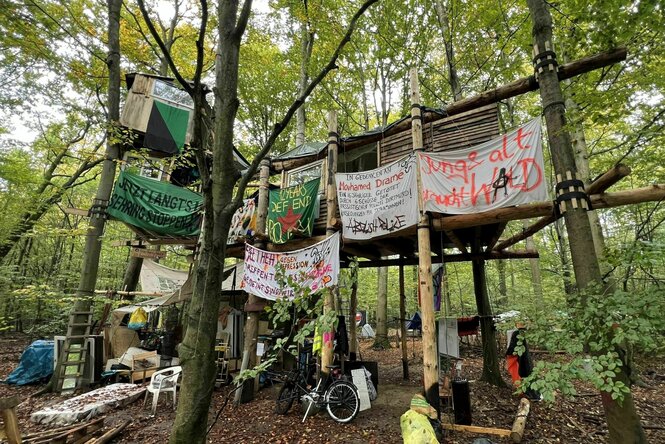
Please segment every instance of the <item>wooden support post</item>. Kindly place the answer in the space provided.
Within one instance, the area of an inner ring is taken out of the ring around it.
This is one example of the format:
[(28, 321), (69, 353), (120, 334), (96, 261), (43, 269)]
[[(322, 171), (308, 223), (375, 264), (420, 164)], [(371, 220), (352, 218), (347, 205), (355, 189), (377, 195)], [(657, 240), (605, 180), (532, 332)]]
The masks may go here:
[[(481, 379), (495, 386), (506, 386), (501, 376), (494, 325), (487, 289), (485, 269), (485, 261), (482, 259), (474, 259), (472, 262), (472, 267), (475, 297), (480, 321), (483, 355), (483, 369)], [(481, 250), (480, 241), (480, 236), (476, 237), (473, 253), (477, 253)]]
[(11, 397), (0, 399), (0, 411), (4, 424), (4, 432), (9, 444), (21, 444), (21, 435), (17, 418), (15, 408), (19, 403), (19, 399), (16, 395)]
[(520, 443), (523, 437), (524, 432), (528, 415), (530, 410), (530, 401), (526, 398), (522, 398), (519, 405), (517, 413), (516, 418), (513, 424), (510, 436), (514, 444), (515, 443)]
[(400, 314), (399, 314), (401, 349), (402, 359), (403, 377), (404, 381), (409, 379), (408, 355), (407, 348), (407, 340), (406, 335), (407, 331), (406, 326), (406, 299), (405, 288), (404, 265), (399, 265), (399, 306)]
[[(337, 115), (336, 111), (332, 110), (328, 114), (328, 124), (329, 132), (328, 136), (327, 181), (327, 200), (326, 198), (327, 207), (326, 236), (332, 236), (335, 232), (337, 205), (335, 174), (337, 170), (337, 149), (338, 145), (337, 122)], [(333, 344), (334, 332), (329, 332), (329, 337), (324, 333), (323, 337), (321, 367), (321, 371), (327, 374), (329, 370), (325, 367), (333, 364)], [(339, 288), (335, 286), (324, 292), (324, 314), (335, 310), (334, 304)]]
[[(440, 405), (438, 376), (438, 357), (436, 339), (436, 332), (431, 269), (432, 265), (429, 216), (425, 213), (422, 199), (420, 169), (417, 168), (418, 199), (421, 217), (418, 226), (417, 234), (418, 240), (418, 255), (419, 259), (418, 274), (422, 328), (423, 367), (423, 380), (425, 394), (428, 402), (440, 415)], [(412, 144), (415, 152), (423, 149), (422, 118), (417, 70), (413, 67), (410, 71)]]
[[(241, 371), (254, 367), (256, 363), (256, 354), (260, 316), (258, 312), (247, 312), (246, 322), (244, 328), (243, 358), (241, 365)], [(268, 213), (269, 201), (269, 193), (270, 159), (265, 159), (261, 161), (259, 173), (259, 195), (257, 207), (257, 213), (256, 232), (265, 236), (266, 232), (266, 222)], [(244, 384), (242, 389), (237, 391), (235, 397), (235, 403), (248, 402), (252, 400), (256, 391), (258, 390), (258, 377), (256, 380), (248, 381)], [(257, 296), (249, 293), (246, 305), (250, 307), (257, 306), (264, 301)], [(256, 247), (265, 248), (265, 244), (258, 242)]]
[[(570, 172), (575, 175), (577, 171), (574, 153), (566, 120), (564, 99), (556, 69), (549, 68), (538, 73), (539, 90), (546, 124), (550, 150), (555, 173), (564, 177)], [(587, 302), (583, 292), (587, 287), (594, 285), (603, 286), (600, 268), (587, 212), (582, 208), (567, 209), (563, 217), (566, 225), (574, 272), (578, 289), (582, 291), (578, 296), (582, 305)], [(608, 427), (610, 443), (646, 443), (646, 437), (634, 404), (632, 393), (628, 390), (621, 403), (611, 398), (608, 393), (603, 392), (603, 405)], [(556, 57), (553, 44), (552, 19), (546, 0), (527, 0), (533, 25), (532, 31), (534, 42), (534, 62), (536, 67), (543, 66), (545, 57), (550, 55), (549, 66), (556, 68)], [(628, 365), (625, 361), (619, 368), (614, 379), (625, 383), (629, 382)], [(617, 346), (615, 351), (621, 356), (627, 354)]]

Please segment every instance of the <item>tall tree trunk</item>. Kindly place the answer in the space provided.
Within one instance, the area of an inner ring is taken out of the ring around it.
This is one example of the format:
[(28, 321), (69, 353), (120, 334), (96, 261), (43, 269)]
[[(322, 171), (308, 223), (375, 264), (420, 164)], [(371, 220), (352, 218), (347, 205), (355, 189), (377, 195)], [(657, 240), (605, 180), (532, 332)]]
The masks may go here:
[[(543, 299), (542, 284), (539, 259), (537, 258), (531, 258), (529, 261), (530, 268), (535, 301), (537, 305), (537, 307), (542, 308), (544, 303)], [(526, 239), (526, 244), (527, 250), (534, 251), (538, 251), (532, 236)], [(523, 220), (522, 222), (525, 229), (529, 226), (529, 220)]]
[[(494, 324), (492, 317), (492, 312), (487, 291), (487, 287), (485, 267), (485, 261), (481, 259), (472, 260), (472, 268), (474, 288), (477, 309), (480, 321), (483, 355), (483, 368), (481, 380), (500, 387), (505, 386), (505, 383), (501, 377)], [(476, 253), (480, 253), (480, 246), (476, 245), (474, 249)]]
[(496, 261), (498, 277), (499, 281), (499, 297), (497, 301), (497, 306), (504, 307), (507, 305), (508, 299), (508, 294), (506, 280), (506, 264), (504, 260), (501, 259)]
[(576, 294), (576, 286), (572, 279), (570, 267), (570, 257), (569, 250), (567, 245), (563, 228), (563, 223), (561, 219), (558, 219), (553, 223), (554, 233), (556, 240), (561, 266), (561, 273), (564, 293), (569, 298)]
[[(303, 95), (309, 83), (309, 67), (312, 51), (314, 39), (314, 33), (310, 31), (309, 21), (307, 7), (307, 3), (305, 0), (305, 15), (306, 19), (301, 24), (300, 32), (301, 42), (301, 55), (298, 88), (298, 96)], [(306, 109), (304, 104), (296, 111), (296, 137), (295, 141), (297, 147), (301, 145), (306, 141)]]
[[(107, 45), (108, 49), (107, 64), (109, 72), (109, 79), (107, 95), (108, 128), (107, 142), (98, 189), (91, 208), (91, 215), (85, 241), (82, 262), (82, 267), (77, 294), (78, 298), (71, 310), (70, 323), (82, 325), (69, 325), (72, 336), (81, 336), (85, 334), (87, 317), (84, 313), (92, 310), (92, 298), (96, 286), (103, 235), (106, 218), (106, 211), (114, 183), (115, 171), (120, 148), (115, 132), (119, 124), (120, 110), (120, 18), (121, 0), (107, 0), (108, 20)], [(57, 381), (60, 371), (60, 366), (68, 354), (63, 350), (58, 359), (58, 363), (51, 379), (51, 388), (57, 388)], [(84, 344), (84, 339), (71, 339), (71, 343)]]
[(377, 323), (376, 328), (376, 336), (373, 348), (384, 349), (389, 348), (389, 344), (387, 330), (387, 308), (388, 286), (388, 267), (379, 267), (377, 275), (378, 279), (377, 305), (376, 312)]
[[(577, 170), (571, 141), (566, 126), (564, 99), (556, 70), (550, 70), (546, 66), (538, 76), (539, 87), (548, 133), (549, 144), (556, 173), (565, 179), (567, 171), (575, 174)], [(582, 208), (568, 208), (564, 216), (578, 289), (583, 290), (591, 284), (602, 285), (601, 274), (588, 216)], [(602, 400), (609, 431), (609, 439), (611, 443), (646, 443), (646, 438), (635, 408), (631, 392), (625, 394), (624, 400), (621, 404), (611, 398), (609, 393), (602, 391)], [(533, 24), (533, 32), (535, 52), (539, 53), (553, 49), (552, 38), (552, 19), (547, 5), (544, 0), (527, 0)], [(627, 363), (624, 362), (616, 378), (629, 386), (630, 382), (627, 373)], [(619, 349), (619, 356), (626, 356)]]
[(407, 344), (407, 340), (406, 336), (407, 332), (406, 325), (406, 294), (405, 290), (404, 267), (403, 265), (399, 265), (399, 299), (400, 314), (399, 318), (400, 332), (400, 337), (401, 341), (400, 344), (402, 359), (403, 379), (408, 381), (409, 377), (408, 357)]
[(451, 90), (454, 101), (458, 101), (462, 99), (462, 91), (460, 81), (457, 74), (453, 42), (453, 33), (450, 24), (450, 12), (452, 8), (452, 4), (445, 4), (443, 0), (435, 0), (435, 6), (443, 40), (448, 70), (449, 78), (448, 80), (451, 87)]
[[(212, 176), (204, 184), (205, 211), (200, 260), (196, 273), (196, 282), (187, 317), (187, 331), (179, 349), (183, 370), (180, 402), (170, 438), (170, 443), (201, 443), (205, 441), (208, 413), (210, 406), (216, 371), (214, 347), (216, 338), (223, 268), (231, 219), (235, 210), (233, 203), (234, 186), (239, 175), (233, 162), (234, 123), (239, 104), (237, 93), (240, 44), (251, 6), (251, 0), (245, 0), (239, 20), (238, 17), (238, 0), (225, 0), (218, 3), (218, 18), (219, 42), (215, 65), (216, 74), (214, 135)], [(200, 168), (205, 166), (204, 143), (208, 133), (204, 131), (202, 119), (195, 115), (194, 143)], [(202, 87), (194, 90), (194, 103), (198, 111), (204, 109), (205, 99)], [(200, 39), (196, 45), (204, 45)]]
[[(570, 93), (566, 97), (565, 103), (573, 124), (572, 128), (571, 141), (575, 155), (575, 161), (578, 171), (578, 176), (584, 183), (587, 188), (591, 180), (587, 146), (583, 123), (581, 119), (579, 106)], [(589, 218), (596, 255), (602, 267), (605, 256), (605, 240), (600, 219), (596, 210), (587, 212)], [(614, 283), (612, 279), (608, 279), (609, 288), (614, 288)], [(608, 271), (606, 266), (604, 272)]]
[(442, 269), (441, 290), (444, 302), (445, 316), (451, 316), (452, 311), (451, 294), (449, 283), (447, 275), (447, 267), (445, 262), (442, 262), (441, 265)]

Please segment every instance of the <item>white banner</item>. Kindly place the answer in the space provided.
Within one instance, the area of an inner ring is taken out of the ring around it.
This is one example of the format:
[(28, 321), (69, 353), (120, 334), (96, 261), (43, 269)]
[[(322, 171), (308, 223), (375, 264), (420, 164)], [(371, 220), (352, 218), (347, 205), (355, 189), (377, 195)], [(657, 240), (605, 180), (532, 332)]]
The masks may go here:
[(184, 284), (188, 277), (188, 271), (179, 270), (166, 267), (151, 260), (144, 260), (142, 266), (140, 274), (141, 288), (143, 292), (148, 292), (168, 294), (178, 289)]
[(415, 225), (418, 221), (419, 216), (417, 203), (415, 159), (415, 155), (411, 154), (389, 165), (368, 171), (353, 173), (339, 173), (335, 175), (339, 208), (343, 224), (343, 234), (345, 239), (369, 239), (384, 235)]
[(536, 118), (513, 131), (498, 138), (470, 148), (436, 153), (418, 153), (422, 185), (422, 192), (425, 210), (439, 213), (456, 214), (466, 214), (482, 212), (498, 208), (519, 205), (531, 202), (548, 200), (548, 196), (543, 161), (540, 118)]
[(340, 237), (339, 232), (318, 243), (306, 248), (290, 252), (277, 253), (261, 250), (246, 243), (245, 248), (245, 266), (243, 280), (241, 288), (245, 291), (265, 299), (273, 300), (286, 297), (293, 298), (293, 290), (277, 280), (276, 273), (276, 268), (279, 263), (283, 267), (286, 276), (291, 276), (295, 281), (309, 289), (312, 293), (337, 284), (339, 272), (339, 251)]

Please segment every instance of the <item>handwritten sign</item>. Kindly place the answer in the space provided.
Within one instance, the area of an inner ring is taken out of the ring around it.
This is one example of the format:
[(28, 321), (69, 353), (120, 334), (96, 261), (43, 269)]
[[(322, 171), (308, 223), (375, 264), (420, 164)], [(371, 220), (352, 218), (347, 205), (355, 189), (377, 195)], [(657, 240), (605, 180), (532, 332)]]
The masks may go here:
[(339, 173), (335, 175), (339, 208), (343, 224), (343, 234), (345, 239), (369, 239), (384, 235), (415, 225), (419, 215), (417, 206), (415, 156), (409, 155), (389, 165), (369, 171), (354, 173)]
[(339, 251), (340, 235), (337, 233), (307, 248), (283, 253), (270, 252), (245, 244), (245, 260), (243, 281), (241, 287), (245, 291), (265, 299), (274, 300), (281, 298), (294, 298), (294, 293), (293, 289), (284, 285), (276, 278), (276, 271), (279, 263), (286, 276), (290, 276), (301, 285), (306, 287), (313, 293), (337, 284), (339, 272)]
[(302, 184), (270, 191), (269, 198), (269, 210), (267, 218), (267, 229), (271, 242), (280, 244), (285, 243), (296, 234), (307, 237), (311, 236), (314, 222), (319, 204), (317, 197), (320, 184), (320, 177)]
[(485, 143), (466, 149), (436, 153), (418, 153), (422, 185), (422, 194), (425, 210), (439, 213), (456, 214), (469, 214), (536, 201), (548, 200), (543, 161), (540, 118), (537, 118), (509, 133)]

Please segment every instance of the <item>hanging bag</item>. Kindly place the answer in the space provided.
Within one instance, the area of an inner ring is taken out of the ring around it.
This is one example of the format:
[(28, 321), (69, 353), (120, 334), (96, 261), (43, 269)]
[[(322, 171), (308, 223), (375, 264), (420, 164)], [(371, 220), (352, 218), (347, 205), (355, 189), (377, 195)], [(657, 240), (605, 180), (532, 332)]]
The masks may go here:
[(134, 330), (139, 330), (143, 328), (147, 325), (148, 320), (148, 316), (146, 312), (143, 308), (139, 307), (131, 314), (128, 325), (128, 328)]

